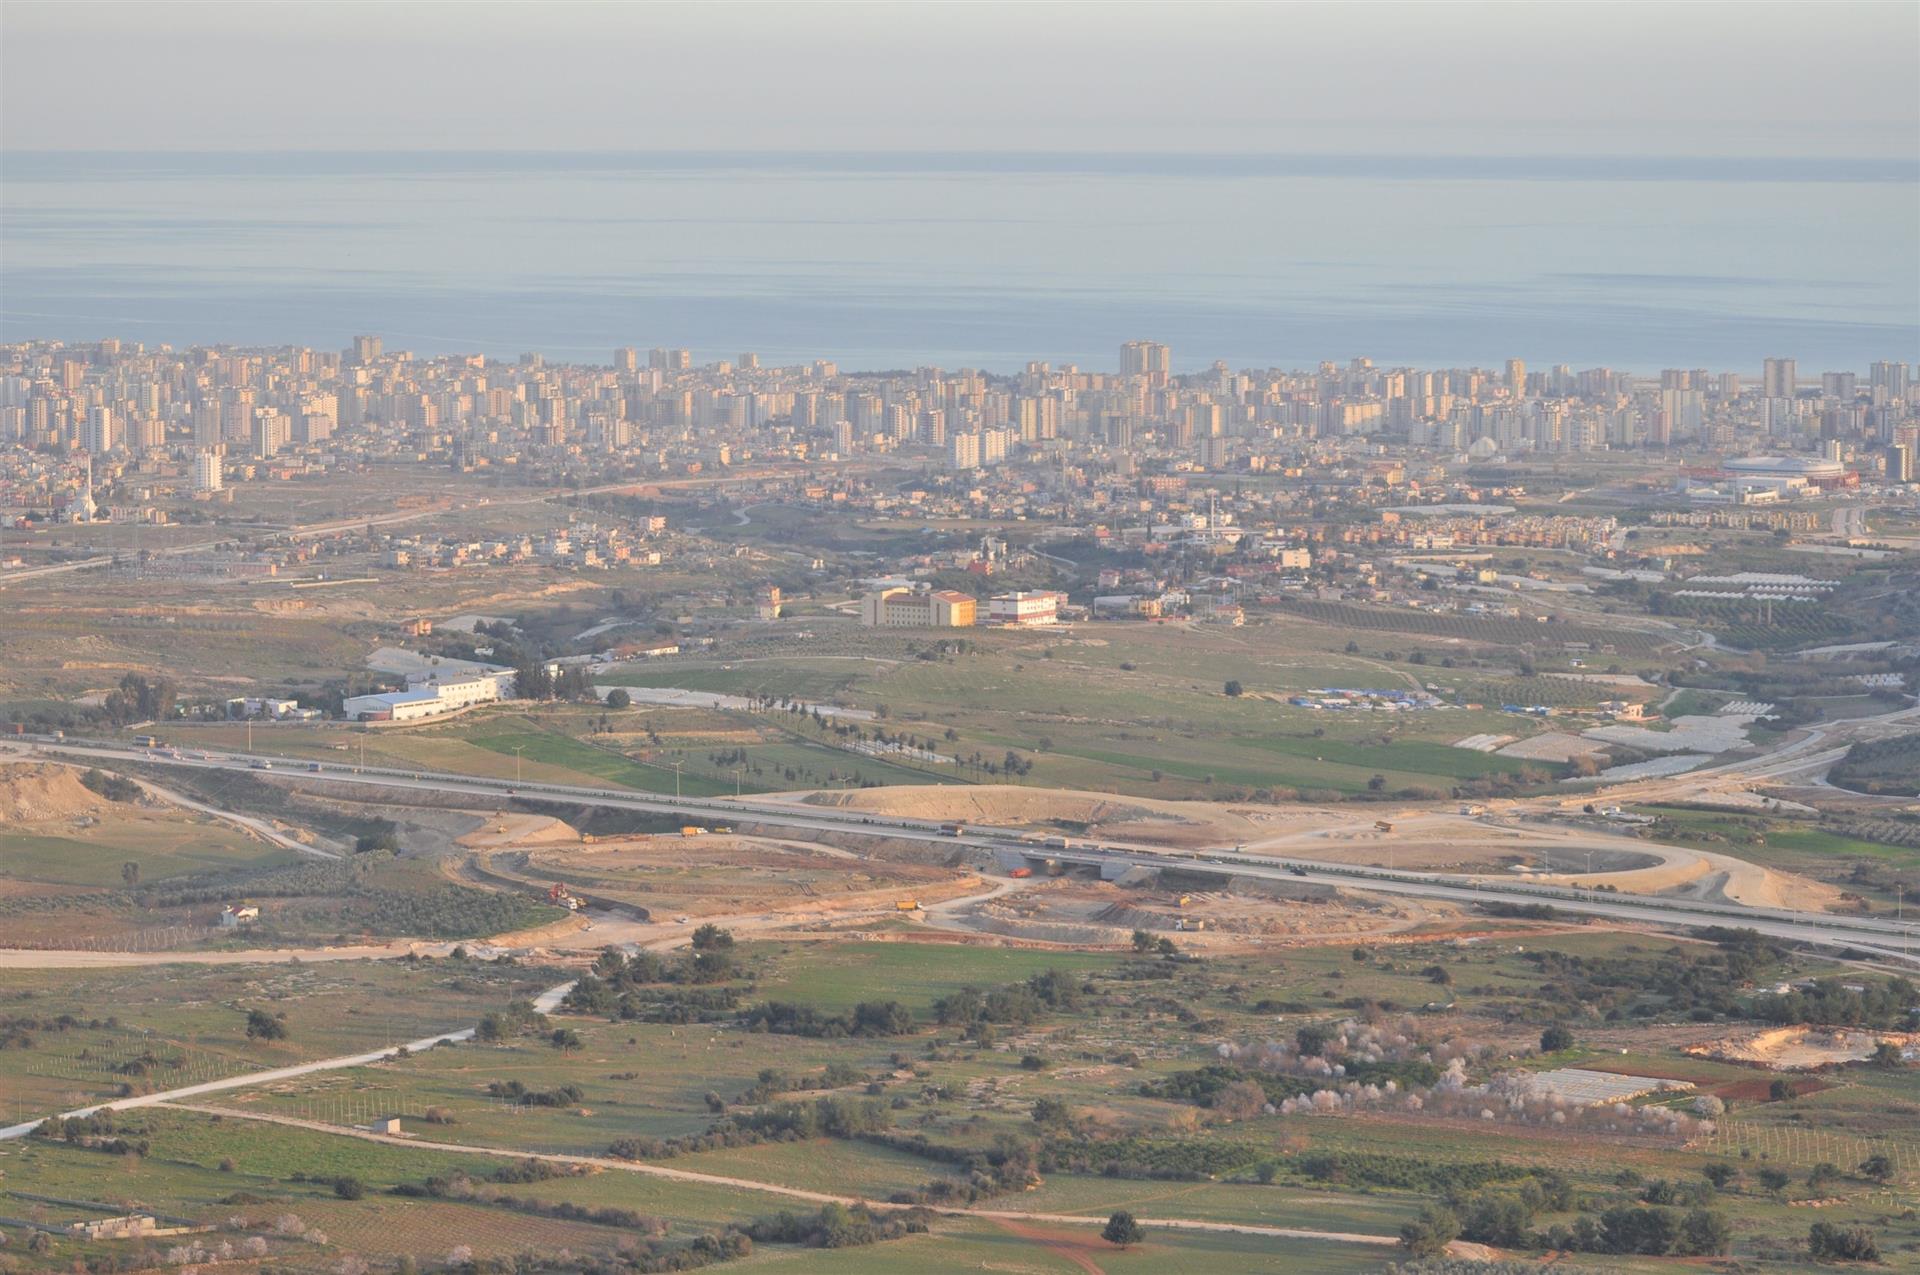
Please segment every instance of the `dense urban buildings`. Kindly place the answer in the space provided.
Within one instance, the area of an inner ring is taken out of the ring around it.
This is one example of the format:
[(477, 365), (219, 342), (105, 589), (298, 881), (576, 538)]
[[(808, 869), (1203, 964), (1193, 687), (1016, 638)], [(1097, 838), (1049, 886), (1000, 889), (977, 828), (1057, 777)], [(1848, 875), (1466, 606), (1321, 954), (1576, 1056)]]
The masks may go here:
[(1535, 371), (1512, 359), (1501, 369), (1380, 367), (1364, 357), (1305, 369), (1211, 367), (1176, 374), (1166, 345), (1126, 342), (1116, 372), (1033, 361), (1018, 376), (933, 368), (881, 375), (842, 370), (829, 361), (765, 368), (753, 354), (696, 365), (688, 349), (615, 350), (608, 365), (558, 365), (530, 353), (515, 363), (390, 351), (378, 336), (358, 336), (344, 352), (289, 348), (152, 348), (115, 339), (84, 346), (44, 342), (0, 348), (0, 445), (8, 449), (0, 500), (20, 513), (40, 505), (77, 512), (85, 479), (127, 490), (181, 484), (198, 500), (221, 500), (230, 484), (374, 465), (517, 473), (699, 473), (770, 462), (821, 469), (882, 458), (995, 483), (1016, 472), (1062, 496), (1117, 480), (1145, 486), (1189, 474), (1314, 474), (1330, 460), (1381, 465), (1392, 486), (1392, 461), (1618, 453), (1669, 455), (1686, 463), (1677, 476), (1733, 500), (1770, 499), (1791, 482), (1904, 481), (1920, 423), (1910, 365), (1888, 360), (1803, 381), (1790, 358), (1767, 358), (1757, 380), (1738, 371), (1675, 369), (1648, 376), (1562, 364)]

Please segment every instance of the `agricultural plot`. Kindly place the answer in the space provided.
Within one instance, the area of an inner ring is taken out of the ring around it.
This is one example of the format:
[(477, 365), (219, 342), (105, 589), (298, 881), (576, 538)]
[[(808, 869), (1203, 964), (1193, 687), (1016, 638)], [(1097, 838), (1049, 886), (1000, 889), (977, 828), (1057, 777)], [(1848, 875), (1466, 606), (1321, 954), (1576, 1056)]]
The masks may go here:
[(134, 815), (92, 821), (72, 835), (0, 831), (0, 877), (27, 884), (116, 888), (130, 882), (152, 882), (207, 873), (284, 865), (295, 861), (296, 855), (216, 821), (158, 815)]

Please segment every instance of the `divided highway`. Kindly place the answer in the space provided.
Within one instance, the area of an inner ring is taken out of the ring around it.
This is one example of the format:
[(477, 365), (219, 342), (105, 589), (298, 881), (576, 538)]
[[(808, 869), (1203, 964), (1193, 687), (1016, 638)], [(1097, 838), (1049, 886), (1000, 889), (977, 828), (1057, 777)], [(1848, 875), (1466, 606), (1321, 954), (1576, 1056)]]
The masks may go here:
[(1394, 871), (1296, 858), (1275, 859), (1225, 850), (1190, 852), (1111, 842), (1049, 851), (1010, 832), (968, 830), (955, 834), (934, 821), (745, 798), (670, 797), (572, 785), (509, 782), (459, 774), (320, 762), (281, 762), (268, 769), (257, 756), (207, 750), (149, 750), (107, 741), (58, 740), (36, 737), (19, 742), (47, 754), (225, 771), (271, 772), (307, 783), (361, 785), (395, 790), (466, 794), (500, 802), (523, 796), (729, 823), (745, 820), (786, 829), (927, 841), (1096, 867), (1184, 868), (1279, 881), (1307, 880), (1464, 903), (1548, 904), (1567, 912), (1664, 927), (1740, 926), (1783, 939), (1834, 948), (1849, 948), (1882, 960), (1909, 963), (1913, 926), (1889, 919), (1520, 884), (1413, 871)]

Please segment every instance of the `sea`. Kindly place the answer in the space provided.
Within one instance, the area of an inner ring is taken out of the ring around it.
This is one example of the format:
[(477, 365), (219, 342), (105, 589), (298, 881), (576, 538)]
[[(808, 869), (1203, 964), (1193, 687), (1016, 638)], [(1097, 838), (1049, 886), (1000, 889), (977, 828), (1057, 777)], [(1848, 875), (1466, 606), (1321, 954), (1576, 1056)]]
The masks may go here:
[(381, 334), (388, 349), (608, 363), (615, 347), (689, 347), (699, 363), (755, 352), (768, 366), (828, 358), (856, 372), (931, 367), (1018, 371), (1032, 359), (1110, 371), (1127, 339), (1167, 342), (1179, 372), (1210, 366), (1295, 368), (1365, 356), (1382, 365), (1494, 366), (1507, 359), (1644, 372), (1675, 366), (1756, 372), (1765, 356), (1795, 356), (1803, 374), (1920, 357), (1920, 160), (1128, 154), (552, 152), (7, 153), (0, 156), (0, 339), (344, 347), (355, 333)]

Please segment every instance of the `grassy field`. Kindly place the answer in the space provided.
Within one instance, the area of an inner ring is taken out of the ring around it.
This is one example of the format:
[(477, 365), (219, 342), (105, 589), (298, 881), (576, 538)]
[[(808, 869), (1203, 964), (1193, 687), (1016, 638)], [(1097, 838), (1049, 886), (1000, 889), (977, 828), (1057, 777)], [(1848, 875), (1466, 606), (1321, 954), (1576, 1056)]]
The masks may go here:
[(123, 872), (128, 863), (138, 866), (137, 881), (148, 882), (242, 868), (258, 868), (293, 862), (296, 855), (217, 821), (144, 813), (121, 815), (115, 812), (72, 835), (0, 831), (0, 876), (16, 881), (69, 886), (118, 887), (127, 882)]
[[(1790, 1199), (1812, 1198), (1801, 1179), (1822, 1158), (1843, 1169), (1821, 1218), (1873, 1225), (1887, 1252), (1920, 1240), (1920, 1224), (1887, 1209), (1920, 1166), (1909, 1075), (1846, 1069), (1824, 1075), (1825, 1088), (1792, 1101), (1742, 1100), (1730, 1131), (1712, 1146), (1569, 1131), (1550, 1138), (1515, 1124), (1402, 1116), (1225, 1115), (1148, 1089), (1218, 1059), (1219, 1042), (1269, 1040), (1360, 1013), (1485, 1043), (1471, 1076), (1513, 1066), (1593, 1065), (1688, 1078), (1707, 1089), (1752, 1085), (1753, 1071), (1684, 1056), (1678, 1046), (1738, 1027), (1731, 1023), (1675, 1024), (1655, 993), (1637, 993), (1623, 1014), (1579, 1018), (1573, 1048), (1547, 1058), (1529, 1052), (1541, 1020), (1561, 1012), (1539, 964), (1548, 954), (1600, 973), (1624, 965), (1648, 970), (1713, 959), (1711, 945), (1595, 929), (1502, 931), (1491, 923), (1482, 939), (1251, 952), (1182, 963), (1012, 948), (860, 942), (743, 942), (736, 947), (740, 1004), (785, 998), (831, 1014), (868, 1000), (900, 1000), (920, 1021), (904, 1036), (802, 1036), (745, 1031), (730, 1021), (672, 1024), (562, 1013), (537, 1031), (223, 1093), (209, 1100), (236, 1113), (318, 1122), (322, 1130), (164, 1110), (128, 1114), (152, 1145), (144, 1158), (116, 1158), (37, 1141), (0, 1148), (8, 1188), (95, 1199), (107, 1164), (115, 1191), (185, 1215), (231, 1215), (236, 1190), (262, 1218), (292, 1212), (331, 1237), (324, 1254), (275, 1238), (277, 1266), (334, 1265), (343, 1249), (386, 1260), (407, 1252), (429, 1261), (459, 1242), (498, 1255), (538, 1245), (600, 1252), (617, 1238), (592, 1222), (529, 1217), (478, 1201), (401, 1199), (386, 1192), (436, 1173), (483, 1175), (522, 1152), (603, 1154), (619, 1139), (697, 1136), (715, 1125), (715, 1103), (737, 1118), (771, 1102), (874, 1098), (894, 1131), (960, 1150), (1045, 1134), (1035, 1122), (1038, 1099), (1062, 1103), (1074, 1138), (1092, 1139), (1092, 1162), (1048, 1169), (1031, 1189), (993, 1196), (986, 1207), (1102, 1218), (1118, 1207), (1149, 1217), (1391, 1235), (1432, 1193), (1366, 1179), (1318, 1180), (1300, 1166), (1314, 1151), (1424, 1166), (1552, 1166), (1588, 1199), (1623, 1199), (1622, 1172), (1691, 1182), (1716, 1157), (1747, 1165), (1747, 1183), (1712, 1200), (1737, 1225), (1742, 1261), (1785, 1249), (1807, 1221), (1753, 1184), (1761, 1163), (1791, 1168)], [(114, 1003), (121, 1021), (48, 1033), (29, 1050), (0, 1050), (8, 1085), (32, 1105), (61, 1098), (18, 1062), (27, 1056), (112, 1063), (114, 1033), (169, 1043), (153, 1052), (260, 1066), (393, 1035), (388, 1017), (404, 1005), (411, 1031), (455, 1025), (557, 976), (555, 971), (441, 961), (404, 964), (182, 970), (162, 981), (136, 970), (6, 975), (6, 1013)], [(1006, 1260), (1016, 1269), (1187, 1270), (1380, 1270), (1392, 1251), (1151, 1229), (1146, 1244), (1124, 1254), (1099, 1243), (1093, 1228), (972, 1218), (937, 1221), (932, 1234), (838, 1254), (766, 1244), (745, 1265), (797, 1270), (965, 1269)], [(645, 1162), (772, 1186), (883, 1197), (959, 1176), (951, 1161), (850, 1138), (811, 1137), (670, 1153), (642, 1150)], [(648, 1212), (681, 1238), (797, 1205), (753, 1186), (673, 1182), (612, 1170), (506, 1186), (511, 1197)], [(932, 1003), (964, 987), (1001, 988), (1051, 969), (1071, 973), (1080, 1001), (975, 1040), (931, 1023)], [(1211, 1151), (1208, 1173), (1155, 1178), (1096, 1172), (1108, 1140), (1140, 1140), (1149, 1156)], [(326, 1131), (397, 1113), (416, 1143), (390, 1147)], [(1901, 1148), (1895, 1196), (1845, 1172), (1881, 1146)], [(256, 1005), (287, 1013), (288, 1040), (267, 1045), (244, 1038), (242, 1009)], [(565, 1095), (553, 1105), (514, 1105), (491, 1091), (507, 1082)], [(1793, 957), (1763, 977), (1830, 973), (1839, 967)], [(346, 1175), (365, 1185), (365, 1201), (337, 1199), (330, 1179)], [(498, 1159), (434, 1150), (433, 1141), (498, 1149)], [(1438, 993), (1459, 1002), (1447, 1016), (1417, 1012)], [(576, 1036), (558, 1048), (546, 1031), (560, 1024)], [(1583, 1258), (1573, 1268), (1640, 1269)], [(1434, 968), (1448, 972), (1450, 991), (1436, 993)], [(1270, 1185), (1255, 1180), (1262, 1162), (1276, 1166)]]

